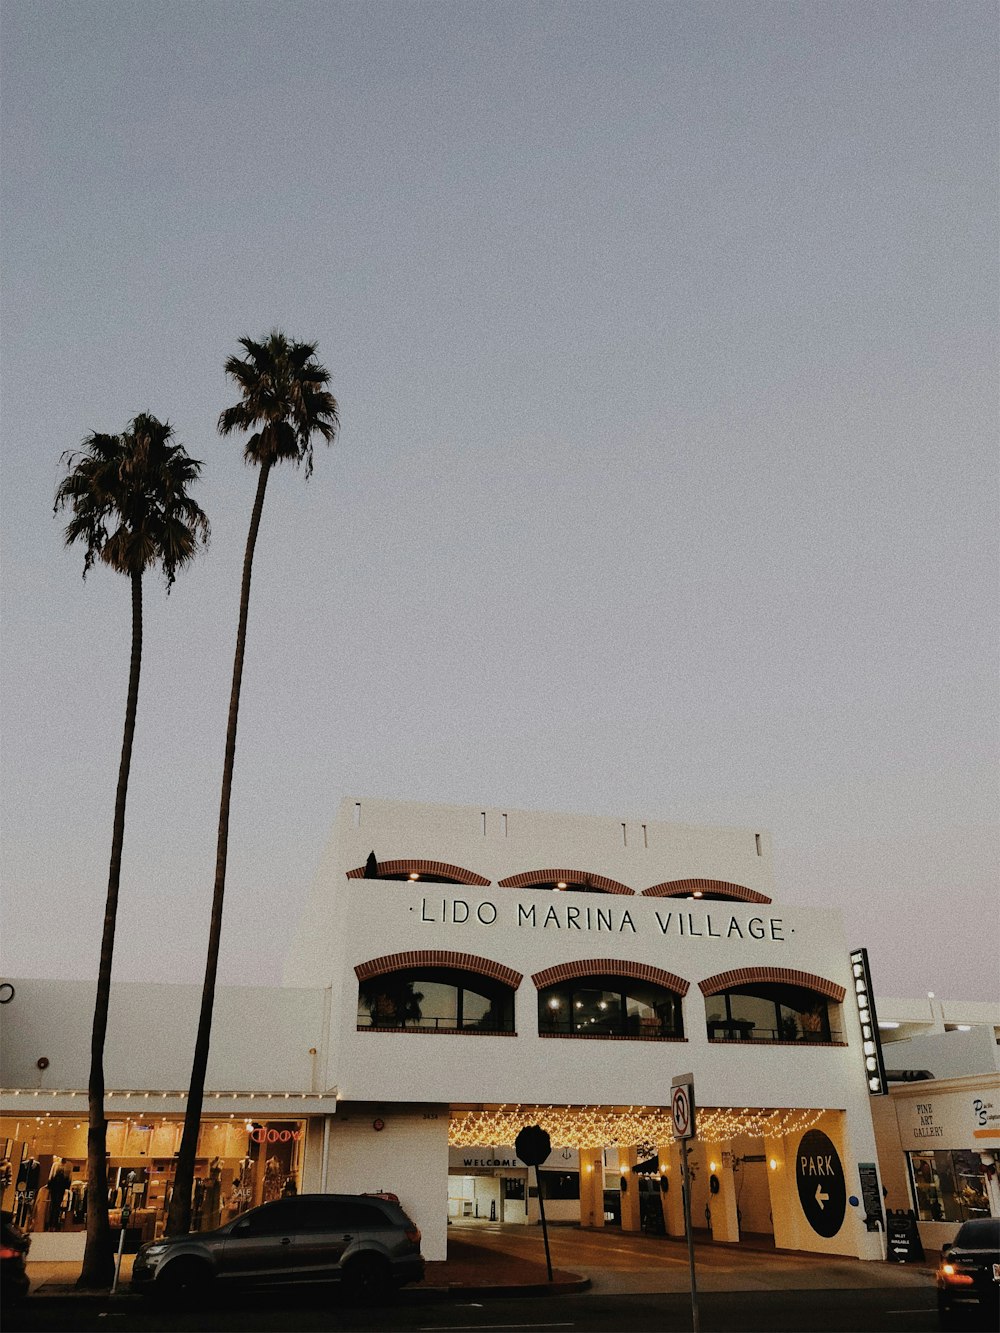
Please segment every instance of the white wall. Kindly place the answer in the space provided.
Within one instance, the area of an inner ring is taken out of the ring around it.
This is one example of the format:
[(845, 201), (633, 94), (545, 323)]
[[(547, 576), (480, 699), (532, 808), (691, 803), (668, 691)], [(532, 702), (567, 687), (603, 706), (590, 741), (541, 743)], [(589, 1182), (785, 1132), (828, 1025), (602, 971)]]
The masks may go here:
[[(324, 1042), (328, 993), (320, 988), (298, 989), (223, 987), (217, 991), (206, 1087), (211, 1090), (318, 1091), (326, 1070)], [(0, 1082), (4, 1088), (85, 1089), (88, 1081), (94, 998), (93, 983), (55, 980), (13, 979), (15, 998), (1, 1008)], [(188, 1088), (202, 987), (124, 983), (112, 987), (105, 1057), (105, 1081), (108, 1089), (179, 1090)], [(44, 1072), (36, 1067), (39, 1057), (49, 1060)]]
[(977, 1026), (966, 1032), (954, 1031), (932, 1032), (883, 1045), (883, 1056), (886, 1067), (895, 1070), (929, 1070), (936, 1079), (947, 1079), (1000, 1070), (1000, 1049), (989, 1026)]
[(422, 1232), (422, 1253), (427, 1260), (444, 1260), (447, 1249), (448, 1152), (448, 1107), (439, 1105), (408, 1106), (372, 1104), (345, 1106), (331, 1122), (331, 1130), (327, 1189), (337, 1193), (392, 1192)]
[[(723, 902), (704, 903), (641, 898), (344, 879), (331, 889), (331, 907), (347, 945), (347, 964), (334, 991), (332, 1026), (335, 1065), (326, 1076), (346, 1099), (446, 1099), (450, 1101), (666, 1104), (672, 1074), (693, 1069), (704, 1105), (841, 1106), (861, 1063), (857, 1050), (808, 1046), (740, 1046), (708, 1042), (700, 978), (745, 965), (780, 966), (814, 973), (847, 987), (851, 980), (838, 914)], [(439, 949), (481, 956), (523, 973), (515, 1002), (516, 1036), (357, 1030), (358, 985), (353, 966), (383, 955), (419, 949)], [(692, 982), (684, 1005), (685, 1043), (588, 1041), (542, 1037), (537, 1034), (537, 993), (530, 974), (575, 958), (625, 959), (659, 966)], [(616, 929), (574, 929), (541, 922), (550, 905), (562, 915), (570, 908), (611, 913)], [(706, 932), (708, 918), (721, 938), (675, 933), (679, 913)], [(850, 1032), (857, 1019), (844, 1005), (840, 1026)], [(519, 909), (535, 909), (535, 924), (517, 922)], [(470, 920), (460, 924), (441, 919), (466, 911)], [(754, 940), (749, 931), (761, 928), (768, 937)], [(490, 922), (486, 925), (475, 918), (478, 906)]]

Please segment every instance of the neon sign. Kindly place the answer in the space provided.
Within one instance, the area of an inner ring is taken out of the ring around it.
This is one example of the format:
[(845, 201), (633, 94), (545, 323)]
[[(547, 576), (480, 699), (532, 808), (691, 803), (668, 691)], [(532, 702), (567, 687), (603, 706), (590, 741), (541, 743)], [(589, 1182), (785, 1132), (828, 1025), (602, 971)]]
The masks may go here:
[(297, 1141), (301, 1138), (301, 1130), (283, 1130), (269, 1129), (262, 1127), (256, 1127), (250, 1131), (249, 1137), (257, 1143), (271, 1143)]

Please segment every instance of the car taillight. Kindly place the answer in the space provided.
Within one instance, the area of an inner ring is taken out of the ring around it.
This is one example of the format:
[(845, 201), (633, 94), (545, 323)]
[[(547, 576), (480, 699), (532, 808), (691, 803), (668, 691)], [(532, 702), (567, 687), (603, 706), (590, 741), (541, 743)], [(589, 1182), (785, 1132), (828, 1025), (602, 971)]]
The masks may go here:
[(17, 1258), (21, 1253), (21, 1251), (15, 1248), (7, 1246), (2, 1246), (0, 1249), (0, 1259), (5, 1260), (9, 1260)]
[(974, 1281), (973, 1276), (959, 1271), (952, 1263), (946, 1263), (942, 1266), (941, 1273), (947, 1283), (954, 1285), (973, 1285)]
[(421, 1238), (421, 1232), (419, 1228), (415, 1226), (409, 1226), (405, 1232), (406, 1237), (412, 1244), (419, 1245)]

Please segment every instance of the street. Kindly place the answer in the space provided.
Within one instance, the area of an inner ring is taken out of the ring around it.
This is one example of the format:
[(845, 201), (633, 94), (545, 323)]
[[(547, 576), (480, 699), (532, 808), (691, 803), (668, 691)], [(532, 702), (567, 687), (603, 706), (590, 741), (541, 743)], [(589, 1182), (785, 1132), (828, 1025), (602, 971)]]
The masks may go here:
[[(163, 1329), (184, 1333), (264, 1333), (271, 1330), (293, 1333), (327, 1330), (331, 1333), (383, 1333), (386, 1329), (408, 1333), (522, 1333), (556, 1331), (573, 1333), (683, 1333), (691, 1328), (690, 1298), (676, 1294), (585, 1294), (551, 1298), (503, 1298), (486, 1301), (447, 1300), (425, 1301), (419, 1292), (407, 1292), (394, 1304), (361, 1310), (345, 1308), (334, 1294), (289, 1300), (287, 1295), (217, 1303), (197, 1310), (157, 1313), (130, 1297), (109, 1309), (109, 1301), (71, 1296), (30, 1302), (4, 1322), (7, 1333), (157, 1333)], [(927, 1290), (888, 1288), (846, 1290), (707, 1293), (699, 1300), (703, 1333), (803, 1333), (804, 1329), (827, 1333), (929, 1333), (937, 1328), (934, 1292), (929, 1285)]]
[[(427, 1286), (406, 1288), (392, 1303), (362, 1309), (348, 1307), (335, 1289), (283, 1290), (260, 1294), (215, 1294), (210, 1303), (175, 1311), (153, 1308), (127, 1292), (116, 1297), (78, 1295), (65, 1286), (32, 1297), (3, 1323), (7, 1333), (157, 1333), (161, 1330), (200, 1333), (327, 1330), (331, 1333), (505, 1333), (547, 1333), (684, 1333), (692, 1327), (686, 1247), (679, 1241), (611, 1230), (600, 1232), (553, 1226), (550, 1237), (554, 1268), (586, 1276), (591, 1286), (580, 1294), (524, 1296), (497, 1290), (488, 1296)], [(832, 1333), (929, 1333), (937, 1328), (935, 1289), (930, 1269), (703, 1244), (696, 1253), (702, 1333), (769, 1333), (773, 1331)], [(513, 1259), (538, 1262), (545, 1280), (541, 1236), (537, 1228), (484, 1225), (457, 1228), (452, 1241), (474, 1250), (476, 1271), (487, 1281)]]

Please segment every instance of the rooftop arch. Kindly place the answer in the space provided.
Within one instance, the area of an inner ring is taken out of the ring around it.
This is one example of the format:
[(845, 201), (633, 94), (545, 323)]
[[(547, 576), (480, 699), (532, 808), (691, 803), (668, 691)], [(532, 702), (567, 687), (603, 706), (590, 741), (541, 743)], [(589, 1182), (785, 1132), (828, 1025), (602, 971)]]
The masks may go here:
[(716, 974), (699, 982), (699, 988), (706, 997), (718, 994), (741, 987), (763, 984), (767, 985), (784, 984), (805, 988), (831, 999), (838, 1003), (843, 1003), (846, 992), (844, 987), (819, 975), (793, 969), (767, 966), (739, 968)]
[(622, 895), (634, 895), (634, 890), (623, 883), (595, 873), (578, 870), (552, 868), (527, 871), (498, 880), (498, 886), (506, 888), (529, 888), (547, 884), (557, 885), (561, 882), (566, 882), (567, 890), (580, 889)]
[(540, 990), (563, 981), (594, 976), (616, 976), (646, 982), (663, 987), (683, 997), (689, 991), (690, 983), (677, 975), (654, 966), (629, 960), (603, 958), (599, 959), (577, 960), (556, 965), (532, 975), (532, 983)]
[[(414, 876), (417, 880), (425, 878), (427, 882), (451, 882), (470, 886), (485, 887), (490, 885), (490, 880), (466, 868), (442, 862), (419, 858), (401, 858), (377, 863), (377, 879), (391, 879)], [(347, 878), (361, 879), (366, 877), (366, 866), (363, 865), (347, 871)]]
[(658, 883), (644, 890), (641, 896), (652, 897), (701, 897), (732, 900), (758, 904), (769, 904), (772, 900), (764, 894), (741, 885), (730, 882), (703, 878), (688, 878)]

